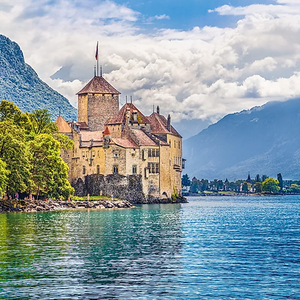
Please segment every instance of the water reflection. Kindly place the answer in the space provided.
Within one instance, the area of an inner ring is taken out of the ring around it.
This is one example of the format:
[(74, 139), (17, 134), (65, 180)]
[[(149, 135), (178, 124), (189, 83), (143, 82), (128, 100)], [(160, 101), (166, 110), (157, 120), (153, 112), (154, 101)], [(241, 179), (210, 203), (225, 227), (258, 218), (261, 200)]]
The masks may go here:
[[(163, 283), (164, 278), (170, 278), (176, 275), (180, 266), (180, 258), (182, 246), (181, 217), (181, 205), (164, 205), (162, 210), (158, 205), (145, 206), (141, 209), (100, 211), (27, 214), (0, 214), (1, 250), (0, 280), (2, 288), (1, 296), (18, 297), (25, 299), (30, 294), (37, 297), (61, 299), (86, 297), (92, 299), (104, 293), (110, 298), (120, 295), (131, 297), (138, 294), (151, 295), (153, 287)], [(138, 286), (147, 284), (147, 289), (138, 290)]]

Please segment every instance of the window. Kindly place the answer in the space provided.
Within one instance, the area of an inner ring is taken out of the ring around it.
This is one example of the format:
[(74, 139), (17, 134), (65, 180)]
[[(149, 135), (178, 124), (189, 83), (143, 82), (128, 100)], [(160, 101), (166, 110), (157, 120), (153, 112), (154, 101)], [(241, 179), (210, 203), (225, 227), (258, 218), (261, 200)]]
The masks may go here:
[(152, 152), (150, 148), (148, 151), (148, 157), (152, 157)]
[(169, 146), (171, 147), (171, 139), (169, 142)]
[(176, 148), (176, 141), (174, 139), (174, 148)]
[(157, 175), (159, 172), (159, 164), (157, 163), (155, 164), (156, 170)]
[(158, 174), (159, 172), (159, 164), (157, 163), (148, 163), (148, 167), (150, 175), (151, 174)]
[(86, 174), (86, 168), (87, 167), (83, 166), (83, 175)]
[(133, 165), (132, 168), (132, 174), (137, 174), (137, 165)]
[(97, 165), (97, 174), (100, 174), (100, 167), (101, 166)]
[(159, 149), (156, 149), (156, 157), (159, 157)]
[(180, 150), (181, 145), (180, 141), (178, 141), (178, 147)]
[(114, 165), (113, 168), (113, 174), (118, 174), (119, 173), (118, 166), (119, 165)]

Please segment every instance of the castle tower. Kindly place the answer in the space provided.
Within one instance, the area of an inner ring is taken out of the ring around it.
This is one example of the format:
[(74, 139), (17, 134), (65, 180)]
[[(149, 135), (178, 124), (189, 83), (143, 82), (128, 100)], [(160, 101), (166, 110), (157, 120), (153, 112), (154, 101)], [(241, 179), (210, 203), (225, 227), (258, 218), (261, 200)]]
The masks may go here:
[(95, 76), (82, 90), (77, 93), (78, 97), (78, 122), (85, 122), (89, 126), (89, 130), (94, 131), (103, 131), (104, 125), (110, 117), (118, 113), (119, 109), (119, 95), (120, 93), (101, 76)]

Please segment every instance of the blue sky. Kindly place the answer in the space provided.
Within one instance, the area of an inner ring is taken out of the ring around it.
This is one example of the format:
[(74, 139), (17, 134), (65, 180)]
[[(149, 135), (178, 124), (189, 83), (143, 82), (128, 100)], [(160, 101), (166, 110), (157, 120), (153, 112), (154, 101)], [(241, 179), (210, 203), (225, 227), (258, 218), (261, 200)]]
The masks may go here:
[[(118, 0), (114, 2), (121, 4), (125, 4), (132, 9), (141, 13), (144, 20), (140, 22), (148, 29), (153, 27), (160, 28), (167, 28), (189, 30), (196, 26), (201, 27), (207, 26), (230, 27), (235, 26), (239, 17), (233, 16), (221, 16), (216, 13), (209, 13), (209, 11), (224, 5), (239, 6), (247, 6), (253, 4), (277, 4), (273, 1), (269, 0), (234, 0), (230, 1), (216, 0), (151, 0), (140, 1), (132, 0), (126, 1)], [(165, 15), (170, 17), (170, 19), (157, 20), (151, 24), (145, 24), (148, 18), (155, 16), (160, 16)]]

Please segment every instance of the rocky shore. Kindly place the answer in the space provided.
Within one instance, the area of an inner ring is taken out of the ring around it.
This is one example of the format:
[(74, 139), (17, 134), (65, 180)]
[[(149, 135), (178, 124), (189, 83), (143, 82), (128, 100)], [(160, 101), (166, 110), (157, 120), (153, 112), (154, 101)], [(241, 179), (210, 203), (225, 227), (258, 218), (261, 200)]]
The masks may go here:
[(53, 200), (49, 201), (39, 200), (15, 200), (0, 200), (0, 212), (43, 212), (69, 210), (92, 209), (103, 209), (126, 208), (132, 208), (133, 206), (131, 203), (125, 200), (110, 200), (88, 201), (61, 201)]

